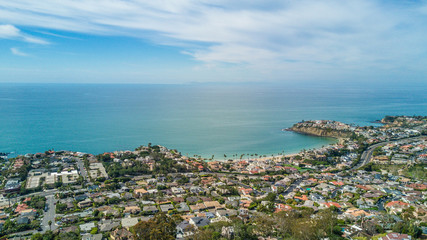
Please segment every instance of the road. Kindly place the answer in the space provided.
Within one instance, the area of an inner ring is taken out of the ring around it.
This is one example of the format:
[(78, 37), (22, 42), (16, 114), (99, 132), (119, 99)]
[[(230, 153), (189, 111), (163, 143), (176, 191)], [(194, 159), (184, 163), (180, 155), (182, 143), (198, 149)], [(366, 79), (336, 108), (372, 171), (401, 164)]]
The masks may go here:
[(55, 195), (58, 191), (58, 189), (48, 189), (50, 190), (45, 190), (41, 192), (36, 192), (23, 195), (15, 196), (16, 197), (11, 197), (10, 199), (12, 206), (15, 203), (21, 202), (20, 201), (21, 198), (25, 198), (37, 195), (38, 196), (42, 196), (46, 197), (50, 195)]
[(379, 143), (372, 145), (362, 153), (359, 163), (357, 164), (352, 168), (349, 170), (356, 170), (370, 162), (370, 160), (372, 156), (374, 149), (380, 146), (384, 146), (391, 142), (381, 142), (383, 143)]
[(371, 159), (374, 149), (380, 146), (384, 146), (390, 143), (399, 142), (399, 141), (406, 142), (413, 140), (419, 139), (426, 138), (426, 136), (417, 136), (415, 137), (403, 138), (401, 139), (390, 141), (383, 142), (372, 145), (362, 153), (359, 163), (349, 170), (356, 170), (365, 165), (369, 163)]
[[(23, 197), (29, 197), (34, 195), (45, 196), (46, 198), (46, 204), (48, 207), (47, 211), (44, 211), (43, 216), (43, 220), (40, 225), (42, 229), (41, 233), (43, 233), (50, 229), (49, 225), (49, 221), (53, 221), (51, 227), (52, 231), (58, 228), (58, 227), (55, 223), (55, 214), (56, 216), (55, 208), (55, 204), (56, 200), (54, 196), (57, 190), (55, 189), (51, 189), (53, 190), (43, 192), (31, 193), (32, 194), (23, 195), (18, 198), (11, 198), (11, 201), (16, 200)], [(39, 232), (36, 230), (27, 230), (29, 231), (25, 231), (11, 234), (11, 235), (16, 236), (27, 236)]]
[[(55, 204), (56, 200), (54, 196), (52, 195), (48, 195), (50, 196), (46, 196), (46, 204), (48, 207), (47, 211), (44, 211), (43, 220), (41, 224), (41, 226), (43, 230), (43, 232), (46, 232), (48, 230), (54, 230), (58, 227), (57, 226), (55, 223)], [(49, 221), (51, 221), (51, 226), (49, 226)]]
[(84, 180), (87, 180), (88, 179), (88, 175), (83, 163), (83, 161), (79, 158), (74, 158), (76, 161), (76, 163), (79, 169), (81, 175), (83, 176)]
[(241, 186), (245, 188), (253, 188), (251, 186), (243, 183), (242, 182), (230, 179), (228, 180), (233, 183)]

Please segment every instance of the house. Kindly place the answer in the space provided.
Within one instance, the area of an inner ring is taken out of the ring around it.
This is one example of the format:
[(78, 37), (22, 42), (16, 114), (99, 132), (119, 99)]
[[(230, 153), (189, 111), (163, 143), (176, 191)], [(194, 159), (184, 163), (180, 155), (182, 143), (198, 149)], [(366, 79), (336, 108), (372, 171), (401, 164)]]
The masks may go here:
[(204, 203), (207, 209), (220, 209), (224, 207), (217, 201), (205, 201)]
[(288, 205), (282, 204), (278, 203), (280, 204), (276, 204), (275, 207), (275, 211), (276, 213), (282, 211), (287, 211), (292, 210), (292, 207)]
[(246, 200), (242, 199), (241, 201), (240, 199), (240, 207), (247, 208), (249, 207), (252, 202), (252, 200)]
[(171, 204), (163, 204), (165, 205), (160, 205), (160, 208), (162, 212), (168, 212), (170, 210), (174, 209), (174, 206)]
[(216, 216), (219, 217), (225, 217), (234, 216), (238, 215), (238, 211), (236, 210), (226, 209), (228, 210), (217, 210), (216, 212)]
[(190, 211), (190, 209), (186, 203), (185, 202), (181, 202), (178, 206), (177, 211), (180, 212), (186, 212)]
[(159, 211), (157, 207), (153, 205), (151, 206), (144, 206), (143, 209), (144, 213), (149, 214), (154, 214), (158, 212)]
[(29, 208), (27, 204), (23, 203), (21, 204), (20, 204), (16, 207), (15, 212), (20, 214), (21, 212)]
[(208, 218), (204, 217), (194, 217), (190, 219), (189, 223), (193, 225), (198, 228), (198, 227), (202, 227), (207, 225), (211, 222), (210, 221)]
[(100, 222), (99, 229), (100, 232), (109, 232), (118, 227), (119, 225), (120, 227), (120, 221), (107, 220), (103, 220), (105, 221)]
[(128, 192), (125, 192), (122, 197), (125, 199), (129, 200), (130, 199), (134, 198), (133, 194)]
[(347, 185), (343, 187), (341, 191), (344, 192), (348, 192), (355, 193), (357, 192), (357, 188), (349, 185)]
[(149, 189), (148, 192), (150, 194), (157, 194), (158, 192), (158, 190), (156, 189)]
[(143, 188), (139, 188), (141, 189), (135, 189), (134, 192), (138, 197), (142, 197), (142, 196), (150, 194), (148, 192), (148, 191)]
[(195, 212), (199, 212), (205, 210), (206, 208), (206, 206), (202, 203), (198, 203), (194, 205), (190, 205), (191, 210)]
[(253, 191), (253, 189), (249, 188), (240, 188), (239, 190), (242, 195), (250, 195)]
[(427, 188), (427, 184), (420, 184), (415, 183), (411, 184), (405, 185), (409, 188), (420, 190), (426, 190)]
[(82, 201), (88, 198), (88, 196), (84, 194), (80, 195), (79, 195), (74, 198), (75, 200), (79, 202), (80, 201)]
[(140, 212), (141, 211), (140, 207), (136, 206), (129, 206), (125, 207), (125, 208), (123, 212), (126, 213), (136, 214)]
[(19, 179), (9, 179), (6, 183), (3, 190), (6, 193), (16, 192), (20, 190), (21, 185)]
[(122, 227), (127, 228), (125, 229), (129, 229), (129, 228), (134, 226), (139, 222), (138, 218), (133, 218), (127, 217), (129, 218), (123, 218), (121, 219), (121, 223)]
[(70, 215), (62, 217), (62, 220), (60, 220), (64, 223), (74, 223), (78, 221), (79, 217), (76, 215)]
[(369, 216), (372, 215), (367, 212), (366, 211), (355, 208), (349, 208), (344, 214), (344, 216), (355, 219), (358, 218), (366, 216)]
[(174, 197), (172, 200), (172, 202), (178, 203), (185, 202), (185, 199), (182, 197)]
[(124, 228), (120, 228), (122, 229), (117, 229), (112, 232), (111, 231), (110, 238), (113, 240), (133, 240), (135, 239), (132, 233), (128, 230)]
[(240, 208), (239, 211), (239, 215), (248, 215), (249, 214), (249, 210), (244, 208)]
[(200, 198), (192, 196), (191, 197), (187, 197), (186, 201), (191, 204), (194, 203), (195, 203), (200, 200)]
[(156, 203), (153, 201), (146, 201), (142, 200), (141, 203), (143, 205), (153, 205)]
[(119, 198), (120, 200), (121, 196), (119, 193), (110, 193), (106, 195), (108, 196), (107, 197), (111, 199), (112, 198)]
[(181, 194), (185, 193), (185, 190), (183, 188), (177, 187), (172, 187), (171, 190), (173, 194)]
[(319, 200), (324, 200), (324, 197), (321, 195), (315, 193), (311, 193), (313, 194), (310, 194), (310, 200), (312, 200), (314, 202), (321, 201)]
[(82, 240), (102, 240), (103, 238), (102, 234), (91, 234), (87, 233), (83, 235), (82, 236)]
[(205, 191), (204, 189), (198, 186), (191, 186), (193, 187), (189, 187), (191, 188), (189, 189), (191, 193), (199, 194), (200, 193), (204, 193)]
[(326, 202), (322, 204), (326, 205), (325, 206), (329, 208), (330, 207), (334, 206), (338, 208), (342, 208), (341, 207), (338, 203), (334, 202)]
[(35, 219), (37, 215), (37, 211), (34, 209), (26, 209), (22, 211), (21, 210), (20, 216), (24, 217), (28, 217), (30, 220), (34, 220)]
[(404, 202), (398, 201), (394, 201), (387, 203), (384, 207), (391, 213), (396, 214), (403, 211), (404, 209), (409, 207), (409, 204)]
[(301, 195), (303, 196), (296, 196), (293, 198), (303, 201), (307, 201), (308, 199), (306, 195)]
[(225, 203), (226, 207), (227, 205), (232, 207), (234, 208), (237, 208), (239, 205), (239, 201), (237, 200), (229, 201), (231, 200), (226, 200)]
[(103, 210), (104, 211), (98, 210), (100, 211), (106, 216), (112, 216), (117, 217), (121, 214), (120, 213), (117, 209), (112, 209), (110, 206), (110, 208)]
[(411, 240), (411, 236), (407, 235), (408, 234), (393, 233), (389, 233), (385, 236), (378, 239), (381, 240)]
[(87, 199), (83, 201), (82, 201), (77, 204), (79, 208), (83, 208), (87, 207), (92, 206), (92, 200), (88, 199)]
[(181, 239), (186, 238), (192, 235), (194, 230), (193, 225), (190, 224), (189, 221), (185, 220), (178, 224), (176, 228), (177, 232), (176, 237), (177, 239)]
[(16, 221), (17, 224), (26, 224), (30, 223), (30, 219), (28, 217), (24, 217), (20, 216)]
[(93, 229), (92, 228), (96, 227), (94, 222), (89, 222), (91, 223), (87, 223), (79, 225), (80, 230), (83, 232), (89, 232)]

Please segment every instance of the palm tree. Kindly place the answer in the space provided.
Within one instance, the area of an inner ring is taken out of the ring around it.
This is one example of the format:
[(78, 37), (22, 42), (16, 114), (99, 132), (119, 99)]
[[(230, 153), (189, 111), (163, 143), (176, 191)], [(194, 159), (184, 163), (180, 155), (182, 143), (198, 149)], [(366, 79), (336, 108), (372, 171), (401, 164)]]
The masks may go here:
[(48, 224), (51, 231), (51, 229), (52, 221), (50, 220), (49, 219)]

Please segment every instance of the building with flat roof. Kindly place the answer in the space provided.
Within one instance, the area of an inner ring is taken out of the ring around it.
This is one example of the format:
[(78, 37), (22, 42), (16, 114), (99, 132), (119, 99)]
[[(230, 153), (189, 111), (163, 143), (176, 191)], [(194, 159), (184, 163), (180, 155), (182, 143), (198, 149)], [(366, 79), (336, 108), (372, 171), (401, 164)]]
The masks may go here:
[(19, 191), (21, 186), (20, 185), (20, 180), (18, 179), (9, 179), (6, 183), (4, 189), (2, 190), (6, 193), (15, 192)]

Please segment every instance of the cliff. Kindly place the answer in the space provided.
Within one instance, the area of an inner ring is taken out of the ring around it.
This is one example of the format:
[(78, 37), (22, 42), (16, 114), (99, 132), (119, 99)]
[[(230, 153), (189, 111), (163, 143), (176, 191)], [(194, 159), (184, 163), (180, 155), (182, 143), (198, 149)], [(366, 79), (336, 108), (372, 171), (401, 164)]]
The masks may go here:
[(348, 138), (353, 134), (351, 131), (343, 130), (338, 130), (330, 128), (322, 128), (315, 126), (304, 126), (299, 124), (295, 124), (290, 128), (286, 130), (295, 132), (309, 135), (322, 137), (343, 138)]

